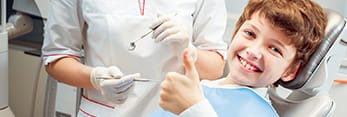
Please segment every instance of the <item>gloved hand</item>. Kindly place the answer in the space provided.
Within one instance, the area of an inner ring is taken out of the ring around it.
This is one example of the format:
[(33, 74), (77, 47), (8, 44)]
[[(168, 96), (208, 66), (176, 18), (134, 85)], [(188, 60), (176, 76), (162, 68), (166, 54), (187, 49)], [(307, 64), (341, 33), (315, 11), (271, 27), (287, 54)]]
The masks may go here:
[[(188, 53), (188, 57), (189, 55), (192, 59), (192, 61), (194, 64), (197, 60), (198, 56), (198, 52), (196, 51), (198, 51), (196, 47), (194, 45), (190, 44), (189, 44), (187, 48), (188, 49), (184, 51), (190, 51)], [(185, 53), (180, 54), (182, 55)], [(182, 56), (181, 58), (183, 58)]]
[(102, 95), (108, 100), (117, 104), (121, 104), (124, 103), (128, 96), (128, 95), (132, 90), (134, 86), (134, 78), (140, 77), (140, 73), (139, 75), (138, 73), (129, 75), (123, 76), (123, 74), (117, 67), (113, 66), (107, 68), (105, 67), (99, 67), (93, 68), (91, 73), (90, 76), (90, 80), (94, 88), (100, 90)]
[[(182, 50), (185, 48), (189, 48), (190, 52), (191, 50), (190, 56), (192, 56), (194, 61), (196, 61), (197, 57), (197, 50), (195, 46), (190, 42), (192, 37), (192, 24), (189, 24), (184, 16), (176, 13), (177, 14), (162, 16), (164, 15), (159, 15), (158, 20), (157, 20), (152, 24), (150, 28), (154, 31), (152, 37), (155, 41), (156, 43), (160, 42), (164, 42), (164, 43), (169, 45), (174, 49), (180, 51), (175, 51), (178, 55), (182, 55)], [(180, 56), (178, 58), (179, 61), (182, 61), (182, 57)]]
[(189, 42), (191, 37), (192, 37), (192, 24), (191, 24), (184, 19), (187, 19), (183, 16), (178, 14), (173, 14), (175, 15), (166, 15), (168, 16), (159, 15), (158, 20), (153, 23), (150, 28), (153, 30), (153, 34), (152, 37), (157, 43), (162, 41), (171, 42), (176, 42), (180, 45), (184, 44), (186, 48)]

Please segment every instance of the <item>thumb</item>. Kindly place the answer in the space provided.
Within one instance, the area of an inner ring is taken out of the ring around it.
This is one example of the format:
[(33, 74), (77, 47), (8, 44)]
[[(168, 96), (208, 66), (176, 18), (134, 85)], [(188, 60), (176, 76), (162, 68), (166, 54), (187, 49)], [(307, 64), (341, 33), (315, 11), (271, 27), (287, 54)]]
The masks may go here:
[(109, 72), (109, 73), (112, 77), (113, 78), (119, 79), (120, 78), (124, 75), (123, 74), (118, 67), (112, 66), (108, 68)]
[(183, 55), (183, 61), (185, 69), (185, 75), (192, 80), (200, 82), (198, 81), (200, 81), (198, 73), (195, 67), (195, 62), (192, 57), (191, 54), (191, 53), (190, 49), (186, 48), (185, 50), (184, 48)]

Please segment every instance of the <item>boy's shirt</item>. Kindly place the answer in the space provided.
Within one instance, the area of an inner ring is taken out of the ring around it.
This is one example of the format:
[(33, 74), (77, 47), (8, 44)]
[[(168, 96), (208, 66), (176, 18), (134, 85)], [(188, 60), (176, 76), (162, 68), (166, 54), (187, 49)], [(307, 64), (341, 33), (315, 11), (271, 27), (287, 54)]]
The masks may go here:
[[(278, 117), (278, 115), (268, 100), (264, 98), (266, 92), (264, 88), (254, 89), (247, 87), (232, 85), (217, 85), (222, 81), (226, 79), (224, 78), (212, 81), (205, 80), (201, 82), (204, 94), (206, 98), (198, 103), (187, 109), (179, 115), (181, 117), (227, 117), (231, 116), (236, 117)], [(171, 113), (161, 109), (153, 113), (150, 117), (178, 117)]]

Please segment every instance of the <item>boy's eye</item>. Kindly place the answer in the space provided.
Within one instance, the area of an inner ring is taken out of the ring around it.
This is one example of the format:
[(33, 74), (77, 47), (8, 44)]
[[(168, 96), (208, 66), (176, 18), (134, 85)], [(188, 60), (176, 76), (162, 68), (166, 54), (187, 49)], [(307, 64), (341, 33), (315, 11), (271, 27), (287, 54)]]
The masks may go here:
[(254, 37), (255, 35), (253, 32), (249, 31), (245, 31), (245, 33), (249, 36)]
[(280, 54), (281, 55), (282, 55), (281, 51), (277, 48), (273, 46), (269, 48), (271, 49), (271, 50), (275, 52)]

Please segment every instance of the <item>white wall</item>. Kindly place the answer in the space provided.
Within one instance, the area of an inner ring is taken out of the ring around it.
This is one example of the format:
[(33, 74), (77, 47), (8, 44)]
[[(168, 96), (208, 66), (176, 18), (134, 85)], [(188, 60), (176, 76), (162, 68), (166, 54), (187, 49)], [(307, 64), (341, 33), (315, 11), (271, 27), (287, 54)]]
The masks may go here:
[(347, 3), (346, 0), (313, 0), (315, 1), (323, 7), (326, 8), (331, 9), (337, 11), (341, 13), (341, 15), (346, 16), (347, 16), (346, 7), (347, 4), (345, 3)]
[(235, 22), (236, 24), (237, 20), (241, 14), (245, 5), (247, 4), (248, 0), (226, 0), (226, 6), (228, 14), (228, 22), (226, 32), (224, 37), (225, 41), (229, 43), (231, 39), (232, 34), (234, 30)]

